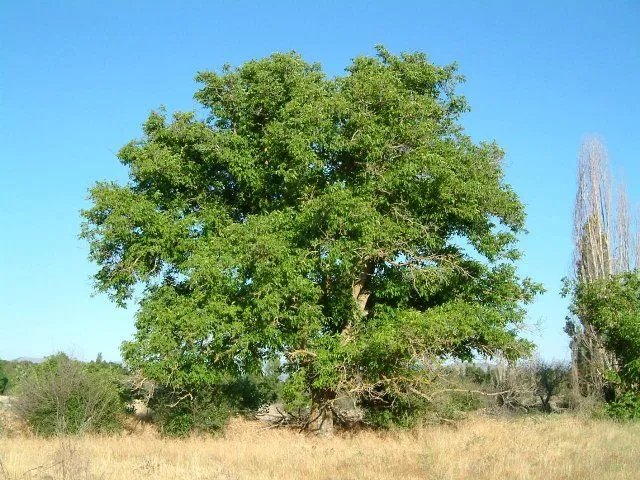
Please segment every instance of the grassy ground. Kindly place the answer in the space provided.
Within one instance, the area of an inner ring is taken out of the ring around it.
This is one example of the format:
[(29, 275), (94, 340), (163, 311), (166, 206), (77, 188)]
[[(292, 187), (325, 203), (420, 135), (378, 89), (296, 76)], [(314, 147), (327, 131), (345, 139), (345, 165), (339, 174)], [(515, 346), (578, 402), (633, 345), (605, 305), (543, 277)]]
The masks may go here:
[(224, 437), (211, 439), (195, 438), (184, 440), (160, 439), (150, 430), (114, 437), (87, 437), (79, 439), (43, 439), (26, 437), (0, 438), (0, 479), (190, 479), (453, 479), (590, 479), (607, 480), (640, 478), (640, 425), (580, 419), (568, 416), (559, 416), (500, 419), (479, 417), (465, 421), (457, 426), (437, 426), (413, 431), (389, 432), (382, 434), (363, 432), (331, 439), (312, 438), (289, 430), (265, 430), (260, 423), (234, 420)]

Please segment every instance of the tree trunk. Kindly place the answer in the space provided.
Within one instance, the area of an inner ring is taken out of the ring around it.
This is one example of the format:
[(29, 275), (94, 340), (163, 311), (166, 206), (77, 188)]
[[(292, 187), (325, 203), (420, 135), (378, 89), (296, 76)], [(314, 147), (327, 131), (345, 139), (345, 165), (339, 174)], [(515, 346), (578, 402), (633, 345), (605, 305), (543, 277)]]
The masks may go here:
[(581, 389), (580, 355), (582, 340), (582, 325), (574, 325), (574, 329), (571, 344), (571, 387), (573, 392), (576, 397), (582, 394)]
[(312, 390), (312, 406), (310, 414), (310, 419), (307, 427), (308, 431), (319, 436), (333, 436), (334, 416), (332, 401), (336, 398), (335, 392), (326, 389)]
[(543, 412), (547, 413), (551, 413), (552, 411), (550, 403), (551, 395), (547, 393), (546, 395), (539, 395), (539, 396), (541, 400), (541, 407)]
[(374, 267), (373, 263), (368, 263), (365, 267), (364, 271), (360, 274), (358, 278), (352, 287), (352, 294), (355, 302), (358, 307), (358, 315), (363, 317), (369, 313), (366, 308), (370, 296), (370, 292), (367, 288), (370, 276), (373, 274)]

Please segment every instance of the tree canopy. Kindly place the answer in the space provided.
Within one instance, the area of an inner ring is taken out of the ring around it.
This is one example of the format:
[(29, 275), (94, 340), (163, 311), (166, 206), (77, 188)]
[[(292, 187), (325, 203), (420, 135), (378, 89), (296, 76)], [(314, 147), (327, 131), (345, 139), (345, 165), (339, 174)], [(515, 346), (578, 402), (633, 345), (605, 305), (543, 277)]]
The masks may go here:
[(524, 210), (515, 192), (504, 182), (502, 149), (494, 142), (474, 143), (460, 125), (460, 115), (468, 109), (466, 100), (454, 91), (461, 79), (455, 65), (435, 66), (421, 53), (394, 55), (380, 46), (375, 57), (357, 57), (341, 76), (329, 79), (317, 64), (308, 64), (297, 53), (279, 54), (196, 76), (201, 86), (195, 97), (209, 114), (203, 119), (193, 112), (179, 112), (169, 119), (163, 111), (151, 113), (143, 127), (143, 137), (124, 146), (117, 155), (131, 176), (127, 185), (99, 182), (90, 190), (91, 207), (83, 212), (82, 236), (89, 241), (91, 259), (97, 264), (96, 287), (122, 306), (130, 299), (135, 288), (142, 288), (134, 339), (122, 345), (125, 362), (174, 391), (187, 393), (247, 372), (259, 372), (267, 359), (281, 357), (288, 391), (310, 398), (324, 412), (342, 394), (377, 408), (390, 408), (395, 398), (418, 392), (428, 383), (429, 363), (444, 356), (470, 360), (475, 354), (520, 357), (532, 346), (517, 335), (525, 314), (523, 307), (542, 287), (516, 275), (517, 235), (524, 231)]

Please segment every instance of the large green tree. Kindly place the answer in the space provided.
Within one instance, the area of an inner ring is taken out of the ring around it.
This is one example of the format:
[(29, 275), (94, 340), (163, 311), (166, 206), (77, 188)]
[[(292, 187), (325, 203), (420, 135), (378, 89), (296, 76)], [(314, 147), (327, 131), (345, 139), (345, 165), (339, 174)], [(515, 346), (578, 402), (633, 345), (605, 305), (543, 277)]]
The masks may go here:
[(465, 99), (454, 92), (461, 79), (454, 64), (442, 67), (431, 64), (423, 53), (393, 55), (380, 46), (375, 57), (357, 57), (342, 76), (328, 79), (317, 64), (306, 63), (297, 53), (277, 54), (217, 73), (204, 71), (196, 76), (202, 87), (194, 96), (209, 113), (203, 120), (194, 113), (176, 113), (170, 121), (164, 113), (152, 113), (144, 125), (144, 137), (123, 147), (118, 158), (130, 170), (129, 184), (97, 183), (91, 190), (92, 208), (85, 210), (82, 236), (89, 241), (91, 259), (99, 265), (95, 285), (122, 305), (143, 285), (134, 339), (122, 345), (126, 363), (183, 396), (233, 376), (259, 370), (267, 358), (281, 357), (287, 374), (285, 390), (308, 396), (313, 405), (311, 428), (331, 430), (333, 403), (344, 394), (375, 409), (392, 408), (398, 398), (424, 393), (433, 360), (448, 356), (469, 359), (476, 353), (517, 358), (531, 347), (517, 335), (524, 315), (523, 307), (541, 287), (516, 275), (516, 237), (524, 228), (523, 205), (503, 179), (502, 150), (494, 143), (474, 143), (459, 125), (459, 116), (468, 109)]

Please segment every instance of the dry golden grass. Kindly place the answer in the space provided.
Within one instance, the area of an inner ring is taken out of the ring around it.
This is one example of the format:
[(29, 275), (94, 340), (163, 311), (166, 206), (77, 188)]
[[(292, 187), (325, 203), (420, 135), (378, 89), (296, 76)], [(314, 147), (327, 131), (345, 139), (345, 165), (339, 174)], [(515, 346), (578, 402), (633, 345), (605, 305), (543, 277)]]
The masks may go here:
[(366, 432), (326, 439), (310, 437), (287, 430), (265, 430), (260, 423), (235, 420), (223, 438), (160, 439), (150, 431), (114, 437), (88, 437), (77, 439), (44, 439), (20, 436), (0, 439), (0, 479), (32, 478), (37, 479), (302, 479), (572, 479), (590, 479), (607, 480), (640, 478), (640, 425), (618, 424), (606, 421), (584, 420), (569, 416), (552, 416), (511, 419), (476, 418), (465, 421), (457, 427), (437, 426), (418, 430), (378, 434)]

